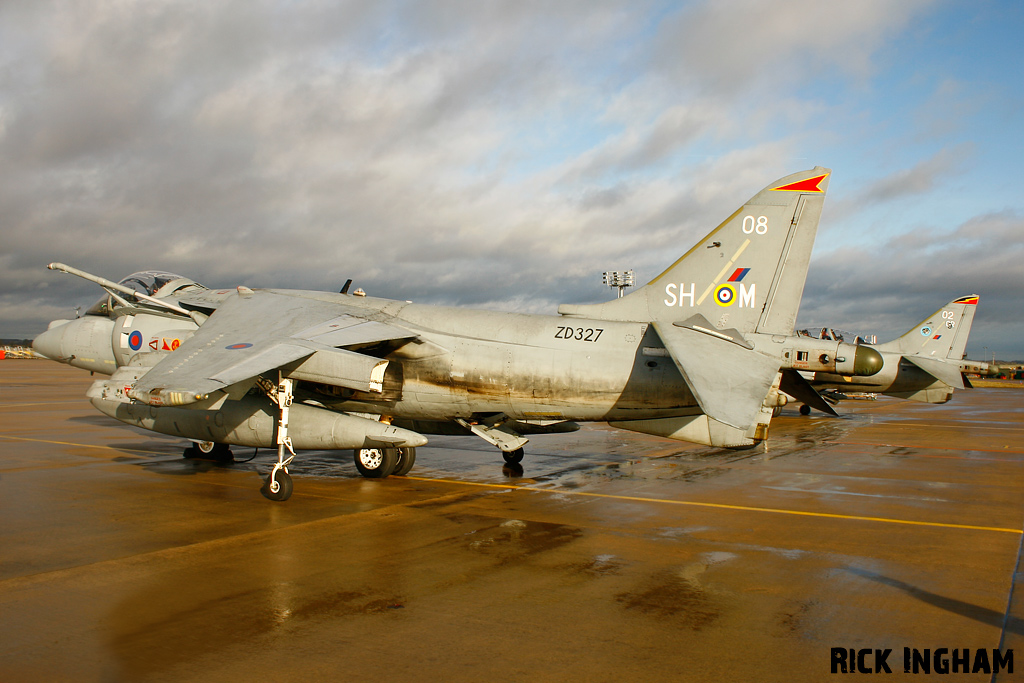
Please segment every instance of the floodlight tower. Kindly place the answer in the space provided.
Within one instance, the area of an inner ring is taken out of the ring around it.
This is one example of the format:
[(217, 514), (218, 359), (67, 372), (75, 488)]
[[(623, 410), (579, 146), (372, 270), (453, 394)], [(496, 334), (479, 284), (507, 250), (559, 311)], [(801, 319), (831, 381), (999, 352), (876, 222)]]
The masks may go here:
[(631, 269), (624, 271), (608, 271), (603, 273), (603, 282), (610, 287), (618, 289), (618, 298), (624, 297), (624, 288), (635, 286), (635, 278), (634, 271)]

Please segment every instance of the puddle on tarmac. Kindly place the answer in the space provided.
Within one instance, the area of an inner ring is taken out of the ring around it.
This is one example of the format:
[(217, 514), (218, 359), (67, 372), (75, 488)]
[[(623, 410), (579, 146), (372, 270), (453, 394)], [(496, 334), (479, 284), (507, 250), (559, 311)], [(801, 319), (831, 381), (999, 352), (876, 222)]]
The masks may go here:
[(501, 563), (515, 562), (524, 558), (561, 547), (584, 535), (581, 528), (558, 524), (532, 521), (508, 520), (500, 525), (471, 532), (465, 536), (464, 543), (466, 548), (472, 551), (498, 558)]
[(713, 624), (721, 615), (725, 607), (723, 596), (709, 591), (690, 574), (700, 573), (697, 569), (682, 572), (666, 570), (652, 576), (634, 590), (621, 593), (615, 596), (616, 600), (624, 609), (661, 619), (673, 619), (681, 625), (694, 631), (699, 631)]
[(599, 554), (588, 560), (566, 566), (566, 568), (572, 573), (595, 576), (618, 575), (626, 565), (626, 561), (611, 554)]

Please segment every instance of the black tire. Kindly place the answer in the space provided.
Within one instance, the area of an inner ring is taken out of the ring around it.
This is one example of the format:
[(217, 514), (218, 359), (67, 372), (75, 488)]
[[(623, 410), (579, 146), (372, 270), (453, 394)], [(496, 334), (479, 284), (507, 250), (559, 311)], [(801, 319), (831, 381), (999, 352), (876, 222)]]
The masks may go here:
[(235, 462), (229, 444), (206, 442), (200, 442), (210, 444), (207, 451), (198, 443), (194, 443), (183, 451), (183, 457), (188, 458), (214, 461), (223, 464)]
[(800, 406), (799, 410), (800, 414), (805, 416), (809, 415), (811, 411), (811, 407), (806, 404), (804, 404)]
[(524, 448), (520, 448), (510, 452), (502, 451), (502, 455), (506, 463), (510, 464), (517, 464), (521, 463), (524, 457)]
[(276, 490), (272, 490), (272, 484), (271, 475), (268, 475), (263, 486), (260, 490), (262, 495), (268, 499), (274, 501), (284, 501), (291, 497), (293, 489), (293, 483), (289, 474), (283, 469), (279, 469), (274, 479), (277, 485)]
[(394, 472), (398, 459), (397, 448), (378, 448), (354, 449), (354, 462), (361, 475), (367, 478), (386, 478)]
[(207, 457), (219, 463), (225, 464), (234, 462), (233, 454), (228, 444), (216, 443), (210, 453)]
[(392, 475), (400, 476), (404, 476), (408, 474), (414, 466), (416, 458), (416, 447), (400, 447), (395, 449), (397, 454), (397, 462)]

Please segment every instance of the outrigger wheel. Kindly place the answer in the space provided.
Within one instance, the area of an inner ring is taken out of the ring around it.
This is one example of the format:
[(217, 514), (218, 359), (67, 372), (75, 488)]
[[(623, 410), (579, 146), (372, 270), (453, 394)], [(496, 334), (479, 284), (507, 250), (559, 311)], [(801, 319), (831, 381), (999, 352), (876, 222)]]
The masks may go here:
[(519, 448), (510, 452), (502, 451), (502, 455), (506, 463), (512, 465), (521, 463), (524, 457), (524, 448)]
[(183, 450), (183, 458), (191, 458), (215, 461), (219, 463), (230, 463), (234, 461), (233, 455), (228, 444), (218, 443), (210, 441), (202, 441), (194, 443)]

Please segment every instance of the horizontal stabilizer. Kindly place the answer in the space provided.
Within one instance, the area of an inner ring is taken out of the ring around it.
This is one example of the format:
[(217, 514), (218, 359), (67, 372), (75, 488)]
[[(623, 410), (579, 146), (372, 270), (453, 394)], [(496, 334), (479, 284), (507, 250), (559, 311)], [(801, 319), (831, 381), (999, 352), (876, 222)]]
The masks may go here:
[(618, 421), (608, 422), (613, 427), (693, 443), (698, 443), (721, 448), (748, 448), (756, 445), (762, 439), (754, 439), (746, 435), (746, 431), (721, 423), (702, 414), (698, 415), (640, 420)]
[(834, 416), (838, 416), (838, 414), (799, 372), (791, 368), (782, 369), (782, 378), (779, 390), (810, 407)]
[(779, 361), (743, 347), (734, 342), (688, 328), (654, 322), (654, 326), (691, 390), (702, 411), (710, 418), (741, 430), (747, 430), (756, 422), (764, 401), (779, 371)]
[(959, 363), (948, 362), (942, 359), (913, 355), (905, 355), (904, 359), (920, 368), (937, 379), (954, 388), (964, 388), (963, 378), (960, 370)]

